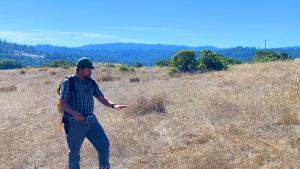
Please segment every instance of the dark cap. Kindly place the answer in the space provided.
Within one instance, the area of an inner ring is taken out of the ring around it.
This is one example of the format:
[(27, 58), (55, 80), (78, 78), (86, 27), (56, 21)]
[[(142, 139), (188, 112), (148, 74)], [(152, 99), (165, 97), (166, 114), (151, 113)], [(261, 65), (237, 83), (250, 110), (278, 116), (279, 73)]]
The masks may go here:
[(85, 57), (83, 57), (79, 59), (76, 64), (77, 68), (88, 68), (92, 69), (95, 68), (95, 67), (89, 59)]

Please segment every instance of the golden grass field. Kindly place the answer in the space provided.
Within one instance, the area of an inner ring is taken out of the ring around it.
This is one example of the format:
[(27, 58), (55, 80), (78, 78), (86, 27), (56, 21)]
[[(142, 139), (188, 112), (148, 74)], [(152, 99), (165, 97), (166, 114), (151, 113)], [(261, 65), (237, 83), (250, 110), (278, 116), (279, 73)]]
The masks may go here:
[[(98, 83), (104, 94), (115, 103), (126, 104), (130, 106), (130, 110), (122, 111), (113, 110), (95, 101), (95, 113), (103, 126), (111, 142), (111, 166), (115, 169), (225, 169), (237, 168), (244, 169), (289, 168), (300, 169), (300, 61), (257, 64), (244, 64), (231, 67), (228, 71), (199, 74), (182, 74), (175, 77), (169, 77), (163, 68), (139, 68), (134, 72), (120, 73), (113, 72), (115, 68), (103, 67), (95, 69), (92, 76)], [(46, 168), (61, 169), (66, 168), (68, 151), (64, 132), (57, 127), (59, 119), (56, 110), (56, 103), (58, 99), (56, 88), (64, 76), (70, 74), (75, 70), (30, 68), (21, 70), (4, 70), (0, 71), (0, 163), (0, 169)], [(96, 169), (98, 165), (96, 151), (86, 139), (81, 150), (81, 167), (85, 169)], [(140, 78), (138, 82), (129, 79), (136, 79)]]

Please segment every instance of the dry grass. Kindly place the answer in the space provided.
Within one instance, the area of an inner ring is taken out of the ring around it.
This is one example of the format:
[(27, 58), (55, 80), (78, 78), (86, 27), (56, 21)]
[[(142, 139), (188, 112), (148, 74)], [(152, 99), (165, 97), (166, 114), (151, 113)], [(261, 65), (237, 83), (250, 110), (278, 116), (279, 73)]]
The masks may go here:
[(9, 85), (11, 86), (0, 87), (0, 93), (6, 93), (13, 92), (17, 90), (17, 87), (14, 85)]
[(53, 83), (53, 82), (49, 80), (45, 80), (47, 81), (44, 81), (44, 84), (48, 85)]
[(26, 73), (25, 70), (20, 70), (19, 73), (21, 74), (25, 74)]
[(57, 74), (57, 72), (55, 71), (50, 71), (49, 74), (53, 76)]
[(140, 78), (138, 77), (133, 77), (128, 80), (133, 83), (140, 82)]
[(298, 117), (298, 113), (296, 112), (289, 112), (291, 111), (288, 112), (281, 115), (281, 119), (280, 119), (279, 123), (285, 125), (296, 125), (300, 123)]
[(41, 72), (48, 71), (48, 68), (39, 68), (38, 71)]
[(120, 77), (109, 75), (104, 75), (100, 77), (95, 81), (100, 82), (106, 82), (120, 80)]
[(131, 108), (127, 112), (128, 114), (143, 115), (148, 114), (154, 112), (160, 113), (164, 113), (166, 112), (165, 107), (165, 105), (167, 102), (166, 96), (162, 94), (159, 94), (152, 96), (150, 99), (144, 96), (138, 96), (135, 103), (131, 104), (130, 106)]
[[(202, 74), (180, 74), (180, 76), (170, 78), (165, 69), (155, 68), (141, 68), (129, 73), (118, 72), (113, 74), (115, 68), (105, 67), (97, 68), (92, 75), (96, 80), (102, 76), (109, 75), (121, 79), (110, 81), (97, 81), (104, 94), (114, 102), (131, 106), (130, 110), (117, 112), (98, 103), (95, 104), (95, 111), (111, 142), (111, 162), (112, 168), (125, 169), (150, 169), (157, 168), (162, 169), (173, 168), (184, 169), (189, 168), (193, 169), (262, 168), (291, 168), (295, 169), (300, 168), (300, 126), (299, 122), (300, 102), (300, 61), (257, 64), (249, 64), (233, 66), (227, 72), (214, 72)], [(0, 135), (0, 168), (66, 168), (68, 152), (64, 133), (56, 127), (58, 119), (55, 106), (58, 97), (55, 91), (57, 85), (66, 76), (74, 70), (52, 69), (43, 72), (36, 69), (26, 69), (26, 75), (20, 75), (18, 70), (10, 70), (0, 71), (0, 86), (7, 87), (15, 85), (16, 90), (8, 92), (0, 92)], [(85, 139), (81, 153), (81, 167), (88, 169), (97, 168), (97, 153), (90, 143)], [(139, 83), (131, 83), (128, 79), (134, 77), (140, 77)], [(57, 75), (51, 76), (50, 71), (55, 71)]]

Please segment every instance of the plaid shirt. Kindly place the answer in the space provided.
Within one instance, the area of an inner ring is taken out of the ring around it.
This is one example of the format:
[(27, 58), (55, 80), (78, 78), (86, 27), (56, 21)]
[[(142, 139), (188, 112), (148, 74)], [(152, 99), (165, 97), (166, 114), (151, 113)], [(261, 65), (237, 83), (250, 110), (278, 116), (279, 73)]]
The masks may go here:
[(76, 75), (72, 75), (74, 78), (74, 85), (76, 92), (71, 92), (70, 87), (70, 81), (69, 79), (65, 79), (62, 84), (60, 91), (60, 99), (63, 100), (68, 100), (69, 105), (75, 110), (85, 116), (93, 115), (94, 107), (94, 100), (93, 96), (98, 97), (103, 95), (102, 91), (100, 90), (98, 85), (94, 86), (91, 80), (91, 79), (82, 80)]

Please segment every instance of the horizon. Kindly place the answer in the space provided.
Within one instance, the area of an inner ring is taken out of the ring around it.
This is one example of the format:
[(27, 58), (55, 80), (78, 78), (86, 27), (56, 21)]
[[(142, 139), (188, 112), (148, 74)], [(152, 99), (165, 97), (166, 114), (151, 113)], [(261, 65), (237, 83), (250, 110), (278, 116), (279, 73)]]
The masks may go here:
[[(233, 48), (239, 46), (248, 47), (263, 48), (267, 39), (267, 48), (273, 48), (296, 47), (300, 46), (300, 36), (297, 29), (300, 25), (297, 18), (300, 18), (300, 13), (297, 9), (300, 3), (292, 0), (277, 0), (272, 2), (266, 1), (250, 0), (241, 2), (236, 0), (222, 1), (218, 0), (208, 1), (198, 1), (194, 0), (187, 2), (177, 0), (173, 1), (167, 0), (162, 2), (158, 1), (142, 2), (135, 0), (125, 1), (100, 1), (92, 0), (86, 3), (68, 0), (62, 2), (57, 0), (40, 2), (36, 0), (29, 0), (25, 2), (15, 0), (0, 2), (0, 39), (19, 44), (34, 45), (44, 44), (65, 47), (79, 47), (94, 44), (123, 43), (158, 44), (194, 47), (209, 46), (220, 48)], [(179, 14), (178, 11), (184, 11)]]
[(190, 46), (186, 45), (176, 44), (174, 45), (170, 44), (152, 43), (154, 44), (148, 43), (141, 43), (123, 42), (114, 42), (106, 43), (88, 44), (84, 44), (80, 46), (68, 47), (70, 46), (64, 46), (52, 44), (28, 44), (15, 42), (6, 40), (7, 39), (1, 39), (0, 37), (0, 41), (4, 41), (8, 43), (14, 43), (20, 45), (35, 46), (39, 46), (39, 45), (43, 46), (44, 45), (48, 45), (56, 47), (71, 48), (79, 48), (91, 45), (102, 45), (119, 44), (124, 44), (141, 45), (157, 45), (170, 46), (187, 47), (191, 48), (206, 47), (210, 47), (220, 49), (228, 49), (240, 47), (247, 48), (265, 49), (269, 49), (286, 48), (300, 48), (300, 46), (283, 46), (279, 47), (269, 48), (250, 46), (240, 46), (242, 45), (229, 47), (224, 48), (220, 47), (206, 45), (200, 46)]

